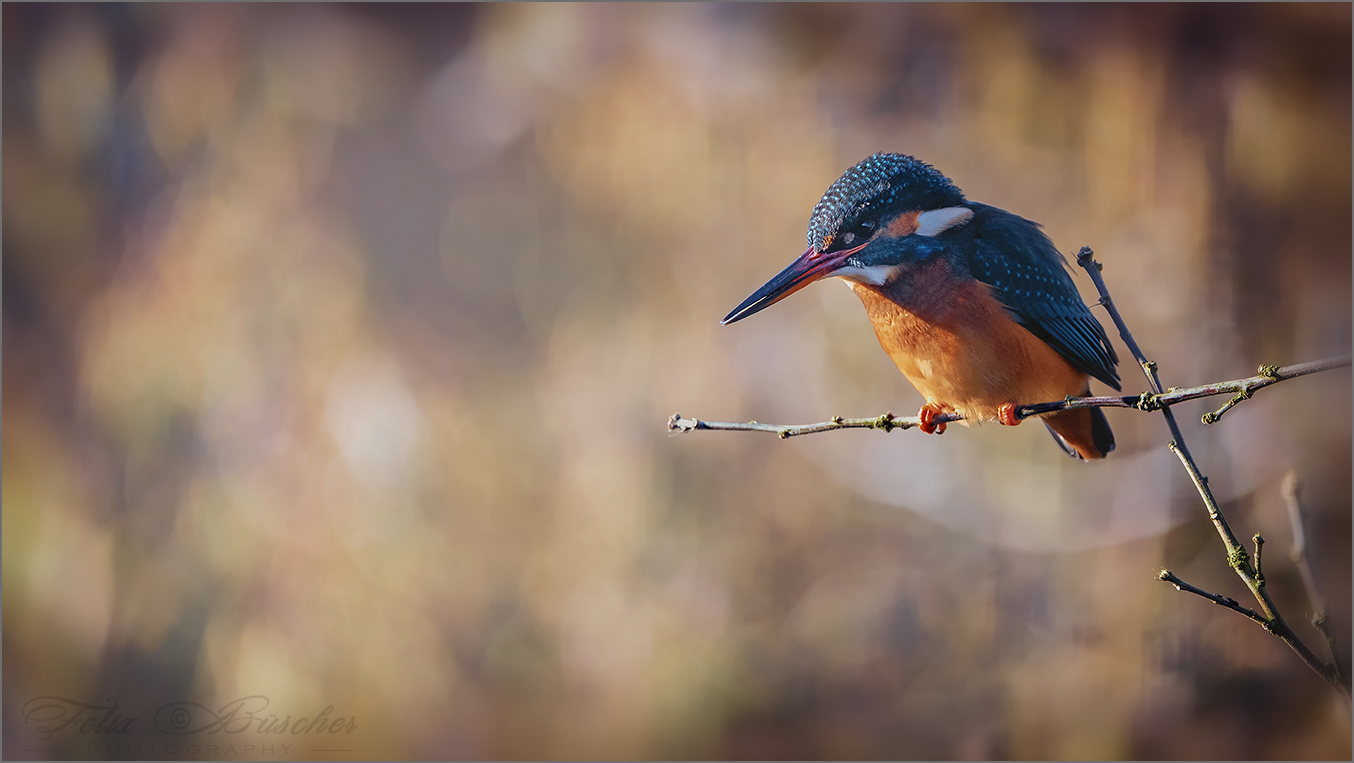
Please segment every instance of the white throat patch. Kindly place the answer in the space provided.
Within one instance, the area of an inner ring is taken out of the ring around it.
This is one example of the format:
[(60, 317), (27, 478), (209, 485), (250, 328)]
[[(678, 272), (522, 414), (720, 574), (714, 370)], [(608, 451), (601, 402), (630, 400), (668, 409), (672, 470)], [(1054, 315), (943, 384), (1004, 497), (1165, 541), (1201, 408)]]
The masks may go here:
[(870, 266), (844, 266), (833, 272), (832, 276), (840, 278), (852, 283), (860, 283), (878, 286), (885, 284), (896, 266), (884, 265), (872, 265)]

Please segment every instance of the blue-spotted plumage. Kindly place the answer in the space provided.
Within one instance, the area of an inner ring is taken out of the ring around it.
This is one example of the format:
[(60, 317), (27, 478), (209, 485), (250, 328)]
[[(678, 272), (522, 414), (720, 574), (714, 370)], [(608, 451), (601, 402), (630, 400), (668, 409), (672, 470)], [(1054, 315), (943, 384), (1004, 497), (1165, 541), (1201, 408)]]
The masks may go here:
[(976, 214), (966, 230), (955, 231), (955, 243), (967, 250), (969, 271), (978, 280), (991, 286), (995, 297), (1005, 305), (1019, 323), (1051, 346), (1073, 366), (1117, 390), (1122, 389), (1116, 369), (1118, 358), (1103, 328), (1083, 301), (1066, 269), (1065, 259), (1035, 223), (997, 208), (977, 203), (968, 203)]
[(961, 191), (945, 176), (933, 167), (913, 157), (899, 154), (879, 153), (867, 158), (850, 169), (829, 187), (813, 210), (807, 233), (808, 245), (817, 252), (826, 252), (844, 245), (837, 234), (864, 218), (886, 219), (901, 212), (942, 208), (962, 204), (965, 200)]

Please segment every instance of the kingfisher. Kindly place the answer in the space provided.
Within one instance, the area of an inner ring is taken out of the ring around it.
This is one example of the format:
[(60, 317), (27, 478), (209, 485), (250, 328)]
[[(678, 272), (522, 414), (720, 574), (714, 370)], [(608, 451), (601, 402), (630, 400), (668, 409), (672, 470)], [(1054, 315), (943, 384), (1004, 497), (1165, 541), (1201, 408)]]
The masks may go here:
[[(994, 421), (1018, 426), (1017, 406), (1089, 394), (1091, 377), (1119, 391), (1118, 358), (1105, 332), (1078, 294), (1066, 261), (1037, 223), (995, 207), (969, 201), (950, 179), (917, 157), (880, 152), (861, 161), (836, 180), (813, 209), (807, 232), (808, 250), (749, 297), (721, 321), (723, 326), (755, 314), (813, 282), (830, 276), (843, 279), (861, 300), (883, 349), (926, 401), (917, 414), (924, 433), (944, 433), (946, 424), (933, 419), (943, 412), (960, 411), (967, 421)], [(1111, 429), (1100, 408), (1063, 410), (1041, 416), (1056, 442), (1068, 455), (1082, 461), (1105, 458), (1116, 446)]]

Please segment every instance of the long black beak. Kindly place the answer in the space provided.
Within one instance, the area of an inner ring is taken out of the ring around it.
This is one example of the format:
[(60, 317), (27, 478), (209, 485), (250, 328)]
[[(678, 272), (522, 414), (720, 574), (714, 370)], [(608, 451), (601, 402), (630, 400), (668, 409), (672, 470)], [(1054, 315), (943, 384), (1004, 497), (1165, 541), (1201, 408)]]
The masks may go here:
[(828, 254), (819, 254), (811, 247), (795, 261), (750, 296), (721, 321), (721, 325), (727, 325), (752, 315), (781, 300), (811, 283), (829, 275), (843, 265), (847, 257), (864, 247), (860, 246)]

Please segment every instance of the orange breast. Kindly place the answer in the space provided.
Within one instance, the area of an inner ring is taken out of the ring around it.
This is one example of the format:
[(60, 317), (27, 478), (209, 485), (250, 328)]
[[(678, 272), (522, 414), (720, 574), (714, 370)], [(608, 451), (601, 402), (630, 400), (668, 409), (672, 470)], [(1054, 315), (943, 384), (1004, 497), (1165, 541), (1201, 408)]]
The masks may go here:
[(893, 282), (879, 287), (863, 284), (851, 284), (865, 307), (882, 347), (888, 352), (901, 372), (929, 401), (947, 405), (979, 419), (996, 419), (999, 406), (1008, 403), (1026, 404), (1056, 400), (1088, 391), (1089, 377), (1073, 368), (1061, 355), (1016, 322), (992, 294), (989, 286), (970, 278), (960, 279), (945, 260), (938, 258)]

